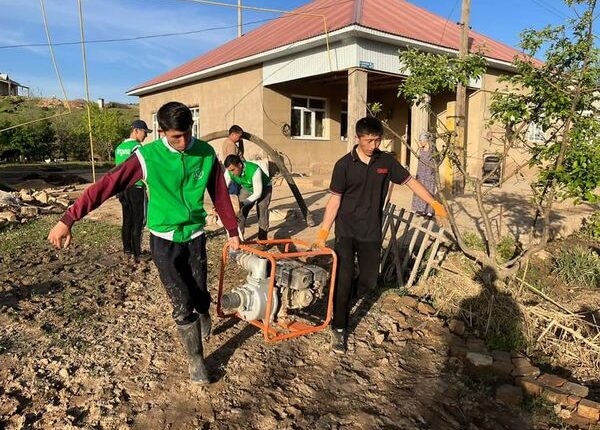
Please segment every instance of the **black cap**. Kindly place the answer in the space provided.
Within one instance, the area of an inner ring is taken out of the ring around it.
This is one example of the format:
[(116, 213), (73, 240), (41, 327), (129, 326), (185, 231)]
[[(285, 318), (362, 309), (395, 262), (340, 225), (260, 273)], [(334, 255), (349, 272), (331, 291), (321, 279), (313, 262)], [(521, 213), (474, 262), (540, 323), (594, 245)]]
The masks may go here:
[(152, 131), (153, 130), (149, 129), (145, 121), (139, 119), (132, 121), (131, 128), (134, 129), (140, 129), (144, 130), (148, 133), (151, 133)]

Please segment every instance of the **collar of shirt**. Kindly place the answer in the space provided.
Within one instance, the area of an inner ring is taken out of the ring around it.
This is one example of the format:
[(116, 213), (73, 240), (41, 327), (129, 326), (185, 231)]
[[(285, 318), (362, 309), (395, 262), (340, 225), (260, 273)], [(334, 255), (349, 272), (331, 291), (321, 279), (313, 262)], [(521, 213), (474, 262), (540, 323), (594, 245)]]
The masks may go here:
[[(369, 164), (370, 164), (375, 160), (379, 158), (382, 153), (378, 148), (375, 148), (371, 157), (369, 157)], [(355, 144), (351, 152), (352, 160), (352, 161), (357, 162), (357, 161), (361, 161), (357, 152), (358, 144)]]

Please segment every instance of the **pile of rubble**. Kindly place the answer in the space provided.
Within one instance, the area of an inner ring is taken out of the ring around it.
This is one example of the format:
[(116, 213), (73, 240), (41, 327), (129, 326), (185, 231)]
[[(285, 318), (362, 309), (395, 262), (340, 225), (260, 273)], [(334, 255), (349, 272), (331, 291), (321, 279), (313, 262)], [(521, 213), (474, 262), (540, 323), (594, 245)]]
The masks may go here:
[(74, 186), (58, 188), (49, 188), (39, 191), (31, 189), (22, 189), (18, 192), (6, 192), (0, 191), (0, 228), (5, 227), (9, 225), (25, 223), (29, 220), (45, 214), (62, 213), (72, 202), (68, 193), (76, 190)]

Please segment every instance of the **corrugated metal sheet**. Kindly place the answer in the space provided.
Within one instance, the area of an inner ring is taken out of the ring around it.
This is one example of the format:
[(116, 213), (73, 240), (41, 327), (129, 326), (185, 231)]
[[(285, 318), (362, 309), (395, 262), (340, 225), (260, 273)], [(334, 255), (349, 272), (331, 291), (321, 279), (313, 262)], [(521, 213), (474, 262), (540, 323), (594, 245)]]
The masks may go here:
[[(354, 39), (348, 39), (346, 41), (332, 45), (329, 54), (324, 45), (322, 46), (274, 60), (263, 63), (263, 85), (269, 85), (327, 73), (331, 71), (345, 70), (356, 65), (357, 51), (356, 45)], [(330, 70), (330, 55), (332, 68)]]
[[(435, 14), (411, 4), (404, 0), (316, 0), (295, 10), (294, 12), (325, 15), (330, 32), (355, 24), (387, 33), (456, 50), (458, 46), (460, 27)], [(292, 15), (284, 15), (193, 60), (136, 87), (138, 89), (170, 81), (218, 66), (302, 41), (320, 35), (324, 34), (323, 18), (316, 16)], [(510, 62), (519, 51), (473, 31), (470, 31), (472, 42), (471, 49), (484, 46), (486, 57), (494, 59)]]

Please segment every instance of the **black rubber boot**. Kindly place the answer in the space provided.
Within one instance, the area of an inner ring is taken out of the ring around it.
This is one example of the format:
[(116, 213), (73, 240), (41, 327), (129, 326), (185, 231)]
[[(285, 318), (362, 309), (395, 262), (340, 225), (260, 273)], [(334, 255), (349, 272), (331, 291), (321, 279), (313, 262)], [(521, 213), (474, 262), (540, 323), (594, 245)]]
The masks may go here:
[(201, 329), (201, 336), (203, 341), (206, 341), (209, 337), (211, 333), (212, 325), (211, 316), (207, 313), (205, 314), (200, 314), (199, 318)]
[(201, 385), (207, 385), (211, 383), (205, 364), (203, 356), (203, 350), (200, 329), (200, 321), (198, 319), (192, 323), (177, 326), (180, 335), (188, 357), (190, 378), (191, 382)]
[(331, 345), (332, 351), (338, 354), (343, 354), (347, 351), (346, 338), (346, 331), (342, 329), (336, 329), (332, 328), (331, 333)]
[(267, 231), (263, 229), (259, 228), (258, 231), (257, 239), (260, 240), (267, 240), (268, 236), (267, 235)]

